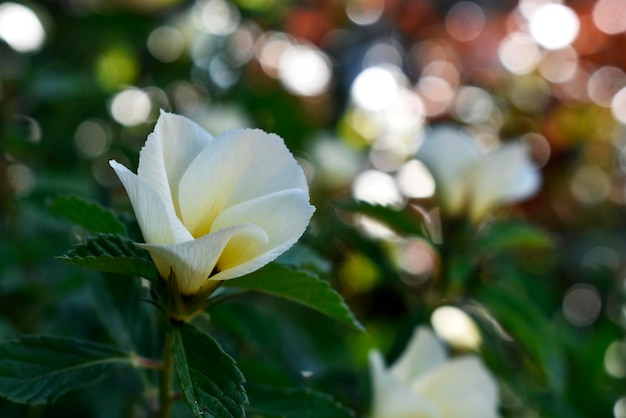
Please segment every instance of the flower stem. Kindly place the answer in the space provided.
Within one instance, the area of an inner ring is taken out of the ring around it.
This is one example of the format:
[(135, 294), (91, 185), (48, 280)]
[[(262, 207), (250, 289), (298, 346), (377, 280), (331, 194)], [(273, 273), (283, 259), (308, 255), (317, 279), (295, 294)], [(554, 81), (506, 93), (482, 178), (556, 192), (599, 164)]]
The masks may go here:
[(164, 341), (162, 367), (160, 372), (159, 397), (159, 418), (170, 418), (172, 410), (172, 395), (171, 397), (173, 378), (173, 357), (171, 349), (172, 337), (170, 330), (166, 330), (164, 337)]

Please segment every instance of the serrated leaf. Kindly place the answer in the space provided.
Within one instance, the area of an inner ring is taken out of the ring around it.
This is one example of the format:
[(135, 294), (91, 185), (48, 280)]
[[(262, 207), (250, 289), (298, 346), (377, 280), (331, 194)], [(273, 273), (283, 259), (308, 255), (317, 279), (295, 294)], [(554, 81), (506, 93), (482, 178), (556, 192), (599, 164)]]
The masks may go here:
[(60, 396), (71, 390), (95, 383), (113, 372), (133, 365), (133, 359), (130, 354), (117, 348), (92, 342), (66, 338), (42, 336), (29, 336), (0, 343), (0, 397), (19, 403), (40, 404), (54, 401)]
[(97, 202), (73, 196), (60, 196), (53, 200), (49, 206), (51, 211), (60, 216), (94, 233), (109, 233), (127, 235), (126, 228), (113, 212), (101, 206)]
[(173, 326), (171, 347), (178, 379), (186, 402), (192, 411), (195, 417), (208, 418), (240, 418), (245, 416), (244, 406), (248, 401), (243, 384), (245, 380), (232, 358), (224, 352), (218, 343), (212, 338), (191, 325), (184, 323)]
[(403, 234), (409, 234), (424, 237), (424, 231), (421, 225), (421, 220), (411, 215), (405, 211), (401, 211), (385, 206), (372, 204), (360, 201), (340, 204), (337, 206), (341, 209), (357, 212), (379, 221), (385, 224), (397, 232)]
[(477, 237), (477, 251), (482, 254), (497, 252), (517, 248), (551, 248), (553, 245), (551, 238), (542, 230), (531, 224), (512, 221), (514, 222), (499, 222), (492, 225), (482, 234)]
[(300, 389), (274, 388), (259, 386), (249, 386), (247, 390), (250, 401), (250, 407), (247, 409), (252, 413), (259, 414), (265, 417), (296, 418), (350, 418), (355, 416), (352, 412), (337, 402), (329, 395), (309, 389)]
[(338, 293), (332, 289), (329, 283), (305, 271), (298, 271), (276, 263), (271, 263), (259, 270), (243, 277), (224, 281), (222, 286), (246, 289), (266, 293), (299, 303), (316, 310), (337, 320), (355, 327), (360, 330), (364, 329)]
[(86, 242), (75, 245), (73, 249), (56, 258), (68, 263), (89, 269), (112, 273), (144, 277), (151, 280), (158, 278), (157, 270), (146, 251), (138, 247), (129, 239), (117, 234), (100, 234), (87, 238)]

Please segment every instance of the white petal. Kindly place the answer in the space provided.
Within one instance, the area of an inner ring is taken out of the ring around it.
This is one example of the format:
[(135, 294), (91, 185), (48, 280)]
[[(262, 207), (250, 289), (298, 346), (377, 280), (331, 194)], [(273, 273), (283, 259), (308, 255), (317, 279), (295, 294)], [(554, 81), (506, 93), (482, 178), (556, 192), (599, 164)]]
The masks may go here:
[(454, 359), (448, 362), (443, 366), (422, 376), (413, 388), (426, 398), (434, 402), (443, 413), (442, 418), (454, 418), (458, 417), (475, 418), (493, 418), (498, 417), (498, 389), (494, 378), (477, 356), (472, 355)]
[(269, 238), (267, 242), (263, 242), (242, 238), (233, 238), (226, 247), (218, 263), (219, 272), (214, 278), (219, 281), (241, 276), (257, 269), (272, 261), (289, 248), (299, 239), (304, 232), (315, 209), (309, 203), (307, 193), (298, 188), (277, 192), (238, 204), (227, 209), (219, 215), (213, 224), (211, 232), (239, 224), (248, 223), (260, 226), (267, 234)]
[(399, 380), (408, 384), (423, 374), (446, 363), (447, 355), (443, 345), (436, 337), (432, 331), (425, 327), (417, 327), (412, 336), (403, 353), (393, 365), (390, 372)]
[(371, 418), (440, 418), (441, 416), (435, 404), (413, 391), (385, 369), (382, 357), (378, 351), (375, 350), (371, 352), (369, 357), (372, 382), (373, 402)]
[(527, 150), (522, 144), (512, 143), (503, 146), (474, 168), (466, 174), (473, 184), (473, 197), (470, 208), (470, 217), (476, 221), (482, 218), (485, 214), (496, 206), (502, 203), (520, 200), (533, 194), (538, 188), (540, 184), (539, 173), (530, 160)]
[(238, 129), (225, 132), (212, 141), (191, 164), (181, 179), (179, 187), (179, 201), (183, 223), (196, 238), (208, 232), (218, 215), (228, 207), (268, 194), (281, 190), (298, 189), (308, 192), (308, 188), (303, 171), (289, 151), (280, 137), (253, 129)]
[[(510, 202), (522, 200), (533, 195), (539, 188), (541, 184), (541, 177), (537, 168), (531, 160), (528, 149), (521, 144), (511, 144), (503, 147), (502, 154), (514, 153), (517, 154), (517, 160), (519, 163), (514, 167), (516, 172), (514, 179), (506, 189), (502, 193), (500, 202)], [(503, 158), (506, 159), (505, 155)]]
[(145, 241), (151, 244), (172, 244), (185, 241), (192, 239), (191, 235), (185, 228), (180, 221), (175, 215), (172, 208), (164, 202), (160, 195), (147, 183), (118, 162), (111, 160), (109, 163), (115, 171), (126, 190), (132, 205)]
[(255, 225), (243, 224), (220, 230), (216, 233), (208, 234), (198, 239), (172, 245), (139, 245), (149, 251), (159, 269), (160, 274), (164, 277), (168, 277), (171, 269), (178, 283), (180, 291), (184, 294), (193, 294), (199, 291), (213, 272), (224, 249), (231, 240), (245, 240), (265, 242), (268, 238), (263, 229)]
[(168, 113), (161, 110), (160, 116), (153, 131), (149, 136), (140, 153), (138, 172), (139, 177), (150, 184), (161, 195), (163, 200), (173, 207), (178, 214), (180, 213), (178, 206), (178, 184), (185, 171), (195, 157), (212, 141), (212, 137), (197, 124), (182, 116)]
[(417, 154), (417, 158), (425, 164), (433, 175), (436, 181), (437, 192), (445, 209), (452, 214), (457, 214), (462, 210), (465, 203), (467, 188), (463, 173), (469, 167), (482, 159), (482, 153), (475, 143), (475, 139), (463, 130), (445, 125), (432, 129), (427, 135)]

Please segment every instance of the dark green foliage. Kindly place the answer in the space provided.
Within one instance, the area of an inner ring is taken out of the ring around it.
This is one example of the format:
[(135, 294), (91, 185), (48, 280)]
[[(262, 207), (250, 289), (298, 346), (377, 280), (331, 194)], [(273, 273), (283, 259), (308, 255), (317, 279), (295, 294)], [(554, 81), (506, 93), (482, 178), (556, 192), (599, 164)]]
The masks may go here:
[(329, 283), (305, 271), (294, 270), (282, 265), (274, 263), (268, 265), (261, 269), (246, 276), (223, 282), (223, 286), (234, 287), (266, 293), (293, 301), (302, 304), (325, 314), (337, 320), (352, 326), (363, 331), (362, 326), (354, 316), (339, 294), (331, 288)]
[(240, 418), (244, 416), (244, 406), (247, 402), (247, 396), (243, 385), (245, 380), (232, 358), (224, 352), (218, 343), (211, 337), (189, 324), (175, 324), (172, 329), (172, 351), (179, 383), (185, 400), (195, 417), (202, 418)]
[(420, 236), (425, 236), (422, 219), (417, 211), (410, 213), (408, 208), (404, 210), (397, 210), (387, 206), (375, 205), (366, 202), (358, 201), (339, 204), (338, 208), (359, 213), (368, 216), (385, 224), (401, 234)]
[(248, 386), (247, 391), (250, 401), (249, 411), (266, 418), (315, 418), (319, 417), (330, 418), (347, 418), (354, 417), (353, 413), (332, 399), (329, 395), (311, 390), (303, 389), (292, 389), (276, 388), (256, 386)]
[(487, 227), (485, 231), (477, 236), (476, 241), (477, 242), (475, 250), (476, 255), (488, 255), (508, 250), (524, 248), (548, 249), (554, 246), (553, 241), (547, 233), (536, 226), (531, 224), (518, 221), (499, 221)]
[(57, 337), (37, 336), (27, 336), (17, 340), (11, 340), (0, 343), (0, 396), (19, 403), (41, 404), (53, 401), (68, 391), (97, 382), (113, 372), (132, 366), (134, 360), (130, 354), (117, 348), (92, 342)]

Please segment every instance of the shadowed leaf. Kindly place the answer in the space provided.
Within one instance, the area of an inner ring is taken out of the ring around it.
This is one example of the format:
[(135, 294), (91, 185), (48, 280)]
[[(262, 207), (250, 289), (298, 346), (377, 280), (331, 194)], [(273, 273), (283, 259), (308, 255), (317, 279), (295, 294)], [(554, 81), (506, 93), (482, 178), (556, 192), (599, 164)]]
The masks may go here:
[(130, 354), (118, 348), (80, 340), (56, 337), (40, 336), (28, 336), (20, 339), (7, 341), (0, 343), (0, 396), (18, 403), (40, 404), (53, 401), (68, 391), (95, 383), (115, 371), (132, 366), (133, 360)]
[(297, 418), (315, 418), (319, 417), (330, 418), (349, 418), (355, 416), (352, 412), (337, 402), (330, 396), (326, 394), (308, 389), (296, 389), (274, 388), (256, 386), (248, 387), (248, 394), (250, 398), (250, 407), (248, 408), (251, 413), (259, 414), (264, 417)]
[(185, 400), (195, 416), (203, 418), (240, 418), (245, 416), (244, 406), (247, 402), (247, 397), (243, 384), (245, 380), (232, 358), (224, 352), (216, 341), (193, 326), (188, 324), (181, 324), (173, 327), (172, 351), (177, 375)]

